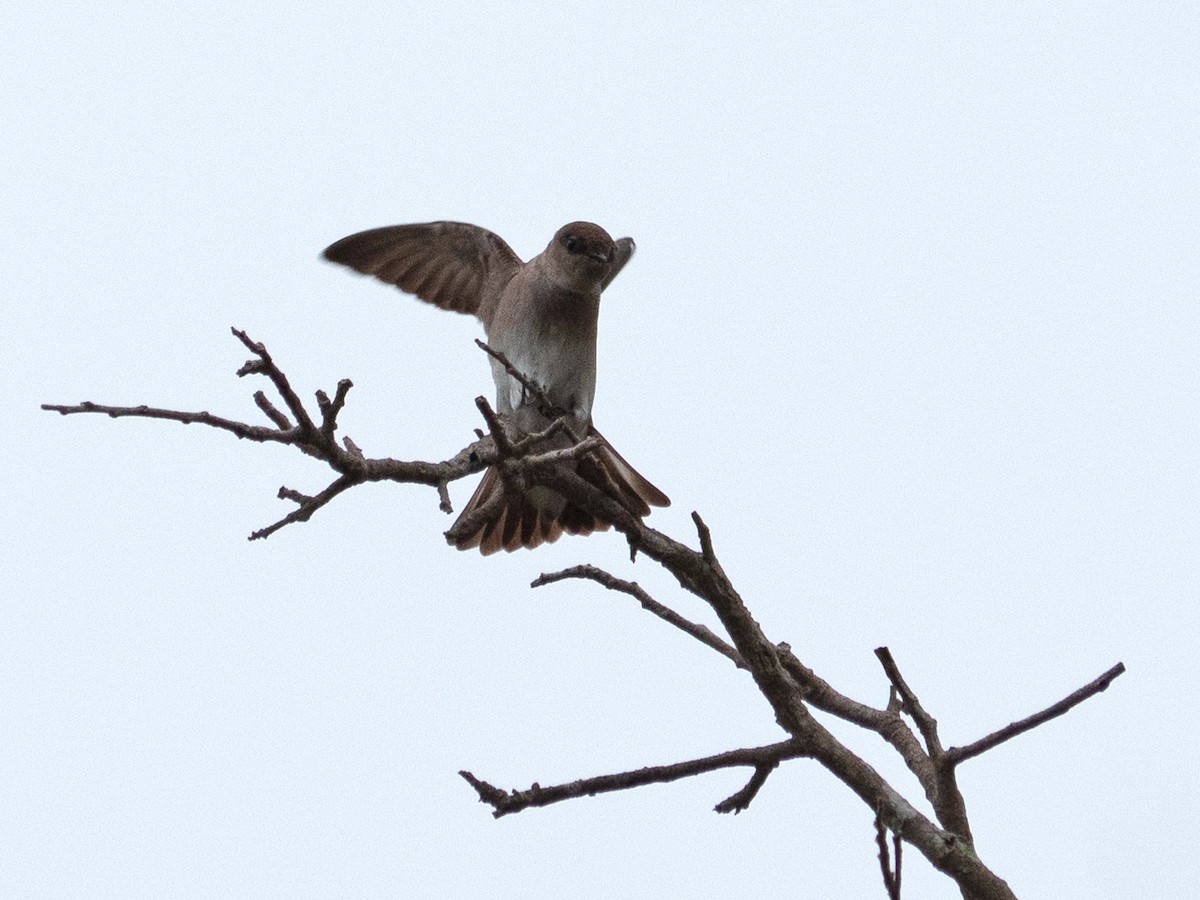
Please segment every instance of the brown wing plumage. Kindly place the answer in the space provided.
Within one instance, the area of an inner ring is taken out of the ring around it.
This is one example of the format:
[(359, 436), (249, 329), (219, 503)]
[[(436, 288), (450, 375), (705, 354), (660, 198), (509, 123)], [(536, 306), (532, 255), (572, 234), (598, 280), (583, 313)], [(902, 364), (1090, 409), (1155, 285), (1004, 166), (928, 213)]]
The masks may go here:
[(636, 246), (632, 238), (624, 237), (615, 241), (615, 248), (613, 260), (608, 271), (601, 284), (601, 290), (606, 289), (632, 257), (635, 251)]
[(381, 227), (353, 234), (334, 243), (323, 252), (325, 258), (398, 287), (444, 309), (476, 315), (487, 324), (492, 312), (490, 305), (499, 294), (499, 289), (522, 266), (522, 261), (500, 237), (489, 230), (465, 223), (441, 221), (430, 223)]

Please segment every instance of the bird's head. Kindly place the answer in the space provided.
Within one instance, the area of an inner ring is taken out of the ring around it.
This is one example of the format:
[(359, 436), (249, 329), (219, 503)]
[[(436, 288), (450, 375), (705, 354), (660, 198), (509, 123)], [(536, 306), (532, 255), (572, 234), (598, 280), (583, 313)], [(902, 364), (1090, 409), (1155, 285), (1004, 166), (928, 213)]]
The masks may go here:
[(601, 227), (589, 222), (574, 222), (564, 226), (558, 230), (547, 249), (547, 254), (564, 278), (580, 289), (589, 289), (601, 283), (613, 262), (615, 255), (616, 245), (611, 236)]

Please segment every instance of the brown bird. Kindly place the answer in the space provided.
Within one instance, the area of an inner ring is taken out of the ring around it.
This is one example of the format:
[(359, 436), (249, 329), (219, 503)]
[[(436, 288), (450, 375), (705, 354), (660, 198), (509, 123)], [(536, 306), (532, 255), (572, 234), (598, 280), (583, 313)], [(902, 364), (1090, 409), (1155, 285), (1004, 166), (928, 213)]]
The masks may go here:
[[(574, 222), (560, 228), (544, 251), (525, 264), (497, 234), (470, 224), (446, 221), (371, 229), (341, 239), (323, 251), (326, 259), (375, 277), (442, 308), (476, 316), (483, 322), (489, 344), (541, 391), (557, 413), (551, 413), (493, 357), (490, 364), (497, 391), (497, 409), (517, 436), (543, 432), (557, 415), (570, 414), (579, 424), (578, 435), (600, 437), (603, 445), (571, 463), (576, 472), (638, 517), (648, 515), (652, 506), (669, 506), (669, 499), (628, 464), (598, 433), (590, 420), (596, 381), (596, 344), (600, 296), (633, 255), (635, 244), (628, 236), (614, 241), (604, 229), (589, 222)], [(507, 484), (493, 466), (486, 474), (446, 539), (460, 549), (479, 547), (483, 555), (554, 541), (563, 533), (584, 534), (609, 528), (612, 522), (586, 511), (547, 487), (519, 490)], [(571, 439), (562, 434), (539, 450), (571, 446)], [(465, 533), (464, 520), (483, 510), (482, 522)]]

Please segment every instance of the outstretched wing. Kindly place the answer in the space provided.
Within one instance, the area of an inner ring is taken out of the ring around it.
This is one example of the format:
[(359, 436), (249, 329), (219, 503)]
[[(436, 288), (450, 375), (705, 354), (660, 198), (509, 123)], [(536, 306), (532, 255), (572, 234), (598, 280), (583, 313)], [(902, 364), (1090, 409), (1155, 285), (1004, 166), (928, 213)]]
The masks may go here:
[(325, 258), (398, 287), (444, 309), (476, 315), (487, 324), (501, 288), (522, 265), (522, 261), (500, 237), (487, 229), (460, 222), (441, 221), (429, 223), (382, 227), (353, 234), (334, 243), (323, 252)]
[(613, 261), (609, 270), (601, 284), (601, 291), (605, 290), (626, 264), (633, 256), (636, 246), (632, 238), (622, 237), (615, 242), (615, 251)]

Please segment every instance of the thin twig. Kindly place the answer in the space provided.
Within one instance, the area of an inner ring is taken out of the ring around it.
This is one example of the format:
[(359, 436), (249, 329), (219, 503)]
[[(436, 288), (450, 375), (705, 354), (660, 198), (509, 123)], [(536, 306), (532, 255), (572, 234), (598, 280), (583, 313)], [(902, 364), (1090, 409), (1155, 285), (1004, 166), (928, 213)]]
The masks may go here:
[(322, 423), (321, 430), (326, 439), (332, 441), (334, 433), (337, 427), (337, 418), (344, 406), (348, 392), (353, 386), (352, 382), (348, 379), (341, 379), (338, 384), (336, 392), (332, 401), (321, 391), (317, 392), (318, 403), (322, 416)]
[(725, 656), (739, 668), (746, 669), (746, 665), (736, 650), (704, 625), (692, 622), (654, 599), (636, 583), (623, 580), (597, 567), (590, 565), (579, 565), (552, 573), (544, 573), (531, 583), (531, 587), (535, 588), (567, 579), (584, 579), (593, 581), (609, 589), (627, 594), (637, 599), (643, 608)]
[(281, 487), (278, 496), (282, 499), (288, 499), (299, 504), (296, 510), (269, 526), (252, 532), (248, 539), (252, 541), (266, 538), (280, 529), (291, 523), (308, 521), (316, 511), (327, 504), (338, 495), (360, 482), (348, 475), (343, 475), (314, 497), (306, 496), (285, 487)]
[(234, 327), (231, 331), (245, 346), (260, 359), (247, 362), (237, 373), (240, 378), (248, 374), (264, 374), (270, 379), (285, 402), (301, 430), (307, 434), (315, 431), (315, 427), (300, 399), (291, 386), (283, 372), (275, 365), (271, 356), (263, 344), (252, 340), (245, 332)]
[(464, 770), (459, 773), (479, 794), (480, 800), (491, 805), (497, 818), (533, 807), (540, 807), (574, 798), (639, 787), (644, 785), (669, 782), (720, 769), (740, 766), (773, 767), (783, 760), (806, 755), (795, 741), (786, 741), (754, 748), (740, 749), (689, 761), (588, 778), (544, 788), (536, 783), (526, 790), (504, 791)]
[(256, 391), (253, 396), (255, 403), (280, 430), (285, 431), (293, 427), (291, 422), (284, 413), (279, 410), (272, 404), (263, 391)]
[(963, 747), (951, 747), (945, 754), (945, 762), (952, 767), (979, 755), (1064, 713), (1093, 696), (1106, 690), (1115, 679), (1125, 672), (1125, 665), (1119, 662), (1093, 681), (1056, 703), (1037, 713), (1007, 726), (981, 739)]
[(526, 465), (533, 467), (551, 465), (574, 460), (605, 445), (604, 438), (593, 436), (583, 440), (572, 446), (528, 455), (524, 457)]
[(893, 847), (895, 863), (894, 868), (896, 895), (894, 900), (900, 900), (901, 888), (902, 864), (902, 855), (903, 843), (900, 834), (893, 834)]
[(488, 426), (489, 431), (499, 453), (503, 457), (513, 456), (515, 451), (499, 417), (485, 397), (479, 395), (475, 400), (475, 404)]
[(780, 759), (774, 760), (757, 766), (748, 783), (732, 795), (716, 805), (713, 809), (719, 813), (726, 814), (731, 812), (736, 815), (747, 808), (765, 783), (772, 772), (778, 767)]
[(482, 340), (476, 339), (475, 343), (486, 353), (500, 363), (507, 373), (518, 382), (526, 393), (532, 397), (543, 413), (550, 417), (554, 414), (562, 415), (568, 411), (558, 409), (550, 400), (542, 388), (535, 382), (511, 363), (504, 353), (494, 349)]
[(895, 861), (894, 868), (890, 860), (887, 838), (887, 828), (880, 812), (877, 812), (874, 823), (876, 831), (876, 842), (879, 849), (878, 856), (885, 886), (889, 900), (901, 900), (901, 883), (902, 843), (898, 834), (894, 835), (893, 842)]
[(521, 455), (527, 453), (529, 449), (549, 440), (561, 432), (565, 432), (573, 445), (581, 440), (572, 430), (567, 427), (569, 419), (574, 417), (560, 416), (552, 421), (543, 431), (527, 434), (511, 441), (514, 455)]
[(42, 404), (40, 409), (57, 412), (63, 415), (90, 413), (104, 414), (112, 418), (133, 417), (169, 420), (187, 424), (201, 424), (229, 432), (240, 438), (258, 442), (295, 443), (295, 435), (291, 432), (259, 425), (253, 425), (213, 415), (206, 411), (194, 412), (171, 410), (140, 405), (135, 407), (111, 406), (85, 401), (74, 405)]
[(936, 720), (925, 711), (915, 694), (906, 683), (887, 647), (880, 647), (875, 650), (875, 654), (880, 661), (891, 683), (903, 702), (903, 710), (911, 716), (918, 727), (925, 741), (929, 756), (936, 762), (943, 752)]
[(701, 518), (698, 512), (693, 511), (692, 518), (697, 531), (701, 546), (701, 553), (704, 560), (711, 565), (716, 564), (716, 556), (713, 547), (711, 535), (711, 531)]

